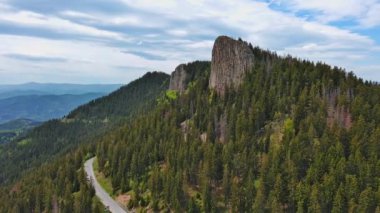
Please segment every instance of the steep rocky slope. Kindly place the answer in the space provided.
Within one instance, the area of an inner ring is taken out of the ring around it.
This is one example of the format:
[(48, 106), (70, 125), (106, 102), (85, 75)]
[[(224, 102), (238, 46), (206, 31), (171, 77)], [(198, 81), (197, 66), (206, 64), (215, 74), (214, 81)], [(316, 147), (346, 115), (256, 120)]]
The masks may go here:
[(174, 72), (172, 72), (170, 80), (169, 90), (176, 90), (180, 92), (181, 94), (186, 88), (186, 82), (188, 78), (188, 75), (185, 69), (185, 64), (178, 65)]
[(251, 71), (254, 65), (254, 55), (252, 50), (246, 42), (239, 40), (235, 40), (229, 37), (225, 36), (221, 36), (216, 39), (213, 47), (212, 54), (211, 70), (210, 81), (210, 87), (216, 90), (218, 94), (224, 94), (226, 87), (237, 88), (242, 82), (246, 73), (249, 71)]
[(172, 72), (170, 80), (169, 89), (170, 90), (174, 90), (180, 92), (178, 93), (183, 93), (188, 87), (189, 83), (190, 83), (195, 80), (204, 72), (208, 72), (210, 66), (210, 62), (206, 61), (197, 61), (185, 64), (181, 64), (176, 67), (175, 71)]

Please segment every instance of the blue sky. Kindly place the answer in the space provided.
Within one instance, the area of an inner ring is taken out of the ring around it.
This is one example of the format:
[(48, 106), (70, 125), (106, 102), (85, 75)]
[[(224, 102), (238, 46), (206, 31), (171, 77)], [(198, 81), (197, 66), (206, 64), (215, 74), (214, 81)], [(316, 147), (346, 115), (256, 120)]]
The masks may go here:
[(27, 82), (110, 83), (126, 83), (142, 75), (146, 72), (157, 70), (169, 73), (179, 64), (195, 60), (210, 60), (213, 41), (219, 35), (228, 35), (236, 38), (240, 37), (256, 46), (305, 59), (320, 61), (352, 71), (358, 76), (369, 80), (380, 81), (380, 11), (380, 0), (234, 0), (185, 0), (181, 1), (169, 0), (156, 1), (152, 0), (67, 0), (63, 1), (47, 0), (0, 0), (0, 84), (14, 84)]

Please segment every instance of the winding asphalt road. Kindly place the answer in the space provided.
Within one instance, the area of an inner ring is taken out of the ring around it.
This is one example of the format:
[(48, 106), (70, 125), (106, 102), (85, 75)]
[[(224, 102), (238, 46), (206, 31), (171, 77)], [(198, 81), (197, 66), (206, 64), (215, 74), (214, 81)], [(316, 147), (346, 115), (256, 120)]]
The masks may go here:
[(93, 163), (95, 158), (90, 158), (92, 159), (87, 160), (84, 165), (85, 167), (85, 172), (87, 173), (87, 177), (91, 182), (95, 189), (97, 197), (100, 199), (104, 206), (108, 207), (111, 212), (114, 213), (125, 213), (126, 211), (122, 208), (119, 205), (101, 186), (96, 179), (95, 174), (93, 168)]

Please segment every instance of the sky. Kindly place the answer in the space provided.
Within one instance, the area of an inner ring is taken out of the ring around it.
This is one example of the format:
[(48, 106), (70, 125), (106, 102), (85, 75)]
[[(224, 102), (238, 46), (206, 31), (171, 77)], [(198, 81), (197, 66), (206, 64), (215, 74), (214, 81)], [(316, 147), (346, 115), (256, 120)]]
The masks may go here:
[(196, 60), (211, 60), (211, 51), (215, 38), (220, 35), (226, 35), (248, 41), (253, 45), (276, 52), (281, 55), (291, 54), (293, 56), (314, 61), (320, 61), (352, 71), (358, 76), (366, 80), (380, 81), (380, 0), (202, 0), (137, 0), (0, 0), (0, 84), (15, 84), (31, 82), (80, 83), (84, 84), (95, 83), (127, 83), (149, 71), (162, 71), (170, 73), (180, 64)]

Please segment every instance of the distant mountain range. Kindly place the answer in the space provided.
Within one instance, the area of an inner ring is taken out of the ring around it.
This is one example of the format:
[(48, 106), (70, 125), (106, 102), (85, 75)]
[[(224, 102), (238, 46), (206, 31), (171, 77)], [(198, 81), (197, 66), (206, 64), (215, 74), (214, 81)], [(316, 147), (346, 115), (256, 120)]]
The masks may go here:
[(4, 99), (0, 100), (0, 123), (22, 118), (26, 118), (31, 119), (37, 121), (45, 121), (50, 119), (62, 117), (72, 110), (78, 106), (88, 102), (101, 96), (106, 95), (103, 93), (85, 93), (87, 94), (74, 95), (70, 94), (62, 95), (36, 95), (18, 96)]
[(97, 98), (104, 96), (117, 89), (122, 85), (118, 84), (101, 84), (81, 85), (77, 84), (29, 83), (16, 85), (0, 85), (0, 123), (8, 122), (17, 119), (29, 119), (37, 121), (45, 121), (50, 119), (62, 117), (78, 106)]
[(44, 83), (37, 83), (31, 82), (33, 83), (28, 83), (16, 85), (0, 85), (0, 99), (18, 96), (33, 95), (60, 95), (69, 94), (76, 95), (88, 93), (100, 93), (107, 94), (117, 89), (123, 85), (119, 84), (89, 84), (85, 85), (77, 84), (66, 84)]

